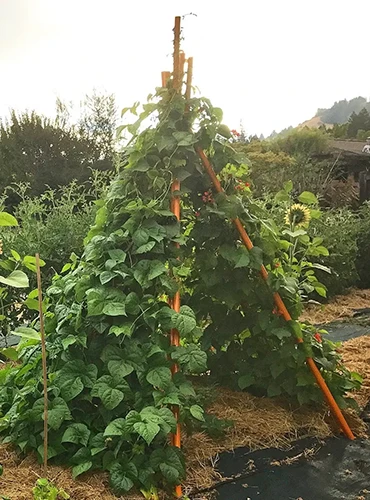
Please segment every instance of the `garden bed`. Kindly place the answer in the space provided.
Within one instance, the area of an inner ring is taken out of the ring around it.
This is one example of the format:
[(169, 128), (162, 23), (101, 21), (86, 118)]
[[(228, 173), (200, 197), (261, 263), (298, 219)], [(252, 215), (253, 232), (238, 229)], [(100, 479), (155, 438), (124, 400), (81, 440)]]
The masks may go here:
[[(240, 448), (251, 451), (265, 449), (290, 450), (297, 439), (313, 438), (325, 439), (339, 434), (338, 427), (326, 408), (316, 409), (304, 407), (299, 408), (282, 399), (257, 398), (247, 393), (234, 392), (230, 390), (217, 388), (217, 398), (208, 409), (210, 413), (220, 418), (233, 421), (235, 425), (227, 430), (224, 439), (213, 439), (203, 433), (197, 433), (183, 439), (183, 445), (187, 460), (187, 479), (184, 485), (184, 492), (192, 496), (198, 491), (211, 490), (215, 484), (225, 481), (217, 467), (219, 456), (225, 452)], [(7, 445), (0, 445), (0, 462), (4, 468), (4, 474), (1, 478), (0, 494), (8, 497), (12, 500), (30, 500), (32, 496), (32, 488), (39, 477), (43, 477), (42, 469), (33, 456), (21, 458)], [(112, 500), (116, 498), (110, 491), (107, 475), (103, 473), (87, 474), (81, 479), (73, 480), (69, 469), (51, 465), (49, 469), (48, 478), (71, 495), (71, 500)], [(351, 370), (359, 373), (365, 378), (362, 388), (353, 395), (362, 409), (370, 399), (370, 336), (363, 336), (346, 341), (341, 349), (346, 366)], [(338, 297), (321, 310), (313, 307), (304, 315), (309, 315), (310, 321), (322, 323), (324, 318), (334, 320), (351, 317), (354, 310), (370, 306), (370, 291), (359, 291), (355, 290), (350, 295)], [(350, 410), (346, 410), (345, 414), (355, 434), (361, 437), (366, 437), (366, 426), (363, 420)], [(126, 495), (120, 499), (136, 500), (143, 496)], [(206, 493), (201, 493), (193, 498), (205, 498)]]
[[(218, 390), (219, 397), (209, 409), (211, 413), (221, 418), (233, 420), (235, 425), (227, 431), (224, 439), (214, 440), (201, 432), (184, 439), (184, 450), (187, 457), (188, 476), (184, 488), (187, 494), (200, 490), (208, 489), (220, 481), (221, 476), (215, 467), (220, 453), (242, 447), (254, 450), (273, 447), (286, 450), (299, 438), (316, 436), (323, 439), (338, 433), (337, 425), (325, 409), (315, 410), (305, 407), (299, 408), (290, 406), (283, 400), (253, 397), (247, 393), (234, 392), (226, 389)], [(32, 487), (37, 479), (43, 476), (42, 469), (34, 457), (29, 456), (22, 460), (8, 445), (0, 445), (0, 461), (4, 468), (4, 474), (1, 479), (0, 493), (14, 500), (30, 500)], [(116, 498), (110, 491), (107, 477), (104, 473), (86, 474), (84, 478), (74, 481), (69, 470), (55, 466), (50, 466), (48, 476), (50, 480), (70, 494), (72, 500), (90, 500), (94, 499), (111, 500)], [(352, 412), (347, 410), (346, 415), (356, 435), (364, 435), (365, 427), (361, 419)], [(125, 495), (126, 499), (135, 500), (139, 497)]]
[[(217, 470), (217, 463), (220, 453), (242, 447), (252, 450), (275, 448), (288, 450), (298, 438), (314, 437), (322, 439), (339, 434), (337, 424), (326, 409), (299, 408), (290, 405), (284, 400), (253, 397), (247, 393), (234, 392), (227, 389), (217, 389), (218, 397), (208, 411), (218, 417), (234, 421), (235, 426), (227, 430), (224, 439), (215, 440), (200, 432), (184, 439), (184, 448), (187, 458), (188, 476), (184, 488), (187, 494), (201, 490), (210, 489), (215, 484), (221, 481), (222, 476)], [(32, 488), (37, 478), (43, 476), (42, 469), (34, 457), (21, 458), (7, 445), (0, 445), (0, 462), (4, 467), (0, 493), (14, 500), (30, 500)], [(104, 473), (88, 474), (82, 479), (74, 481), (69, 470), (55, 466), (50, 466), (48, 477), (71, 495), (71, 500), (90, 500), (94, 499), (111, 500), (116, 498), (110, 491), (107, 477)], [(357, 370), (364, 378), (363, 388), (353, 396), (362, 407), (370, 397), (370, 337), (361, 337), (345, 343), (342, 348), (342, 353), (348, 367), (352, 370)], [(346, 410), (346, 416), (356, 436), (365, 436), (366, 425), (352, 410)], [(135, 500), (141, 496), (124, 496), (128, 499)]]

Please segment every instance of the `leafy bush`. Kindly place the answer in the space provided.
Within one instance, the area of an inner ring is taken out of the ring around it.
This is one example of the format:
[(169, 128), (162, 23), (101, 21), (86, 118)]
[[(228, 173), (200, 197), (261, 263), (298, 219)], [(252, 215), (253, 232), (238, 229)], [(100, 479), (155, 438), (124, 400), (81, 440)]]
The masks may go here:
[[(272, 271), (277, 257), (287, 249), (287, 243), (273, 222), (264, 215), (251, 196), (246, 165), (227, 141), (217, 139), (223, 113), (204, 99), (186, 100), (169, 88), (159, 89), (154, 101), (149, 103), (129, 131), (134, 134), (152, 113), (158, 114), (157, 124), (136, 136), (128, 151), (128, 165), (111, 185), (105, 200), (99, 202), (94, 225), (86, 238), (83, 258), (66, 264), (48, 289), (46, 321), (49, 385), (49, 457), (72, 464), (74, 477), (94, 468), (108, 470), (115, 492), (124, 493), (135, 486), (148, 491), (158, 484), (170, 489), (185, 477), (185, 464), (181, 451), (168, 443), (168, 433), (176, 431), (176, 420), (170, 408), (177, 407), (185, 429), (204, 428), (207, 423), (199, 397), (185, 375), (206, 374), (209, 368), (215, 380), (270, 395), (290, 395), (301, 403), (322, 401), (323, 397), (304, 361), (307, 356), (313, 356), (339, 404), (346, 406), (346, 391), (359, 386), (359, 377), (344, 369), (334, 344), (318, 336), (314, 328), (297, 322), (302, 306), (297, 276), (271, 272), (268, 287), (259, 276), (262, 262)], [(0, 371), (0, 431), (24, 452), (34, 450), (43, 458), (43, 404), (41, 378), (41, 349), (34, 341), (19, 347), (21, 366)], [(207, 150), (226, 193), (217, 195), (201, 165), (195, 144)], [(181, 224), (168, 209), (171, 198), (171, 185), (174, 178), (180, 179), (183, 204)], [(256, 245), (250, 252), (245, 249), (229, 220), (241, 217)], [(282, 294), (294, 320), (286, 323), (275, 308), (271, 290)], [(180, 289), (184, 303), (178, 311), (171, 309), (167, 303)], [(175, 329), (181, 334), (181, 345), (171, 345), (168, 332)]]
[[(2, 240), (0, 240), (0, 268), (2, 273), (0, 276), (0, 338), (6, 347), (0, 349), (1, 354), (13, 359), (14, 354), (13, 350), (8, 348), (8, 337), (28, 307), (34, 308), (35, 299), (31, 297), (26, 300), (27, 296), (24, 290), (29, 287), (29, 278), (24, 271), (34, 273), (36, 270), (36, 260), (34, 255), (21, 257), (18, 252), (13, 249), (9, 250), (9, 256), (5, 252)], [(0, 212), (0, 226), (2, 229), (12, 227), (17, 227), (18, 223), (16, 219), (11, 215), (5, 212)], [(40, 258), (40, 266), (45, 264)]]
[(320, 280), (325, 284), (328, 290), (328, 295), (333, 296), (345, 292), (348, 288), (359, 285), (358, 262), (358, 256), (359, 252), (358, 239), (360, 232), (360, 219), (356, 213), (348, 209), (340, 209), (323, 211), (321, 218), (314, 220), (310, 228), (311, 234), (316, 237), (323, 237), (325, 246), (329, 249), (329, 255), (321, 258), (321, 263), (327, 266), (331, 269), (331, 274), (323, 273), (319, 275)]
[(299, 157), (303, 155), (307, 158), (327, 151), (328, 147), (328, 137), (321, 131), (317, 129), (307, 128), (300, 129), (294, 129), (288, 134), (282, 137), (278, 137), (272, 141), (272, 145), (273, 149), (277, 149), (295, 157)]
[[(312, 241), (319, 242), (319, 246), (324, 246), (327, 250), (324, 254), (306, 255), (307, 259), (315, 265), (315, 275), (327, 290), (327, 297), (332, 297), (337, 294), (344, 293), (351, 287), (360, 286), (364, 287), (370, 286), (370, 282), (367, 277), (370, 234), (370, 229), (369, 225), (370, 215), (368, 204), (364, 204), (358, 212), (348, 208), (326, 209), (317, 210), (317, 205), (312, 213), (312, 219), (307, 229), (308, 234)], [(266, 195), (263, 199), (258, 200), (258, 204), (273, 217), (280, 231), (284, 231), (284, 216), (287, 206), (286, 202), (279, 200), (279, 192), (275, 197)], [(291, 203), (299, 199), (294, 197), (296, 190), (291, 191)], [(297, 248), (301, 259), (305, 253), (302, 248)], [(330, 274), (325, 270), (320, 270), (320, 265), (330, 269)], [(288, 272), (286, 266), (284, 272)], [(311, 298), (319, 298), (311, 295)]]
[[(3, 250), (8, 253), (14, 247), (21, 255), (34, 255), (38, 252), (46, 263), (43, 274), (44, 280), (44, 285), (49, 284), (54, 273), (59, 272), (72, 253), (79, 255), (83, 252), (83, 240), (94, 219), (96, 208), (96, 200), (100, 198), (104, 192), (112, 175), (110, 172), (93, 172), (88, 183), (81, 185), (74, 181), (68, 185), (55, 190), (50, 189), (38, 196), (28, 196), (28, 184), (20, 184), (9, 187), (5, 192), (15, 194), (19, 200), (14, 209), (14, 215), (20, 224), (15, 228), (6, 229), (2, 232)], [(3, 205), (7, 204), (7, 198), (3, 196)]]
[(320, 236), (324, 237), (324, 243), (329, 251), (329, 255), (321, 258), (321, 263), (329, 267), (333, 271), (329, 275), (318, 272), (319, 279), (327, 286), (329, 296), (344, 293), (351, 287), (359, 286), (363, 288), (370, 288), (369, 270), (370, 264), (370, 208), (369, 203), (364, 203), (357, 212), (347, 208), (324, 210), (320, 219), (314, 220), (310, 226), (310, 234), (316, 237)]
[(312, 191), (317, 194), (322, 193), (330, 177), (332, 170), (332, 162), (324, 160), (317, 160), (316, 155), (326, 152), (328, 141), (327, 136), (320, 131), (304, 129), (300, 130), (294, 129), (282, 137), (271, 140), (252, 140), (248, 143), (234, 143), (233, 147), (247, 156), (250, 163), (251, 171), (250, 175), (257, 197), (269, 193), (276, 193), (286, 181), (292, 181), (297, 192)]

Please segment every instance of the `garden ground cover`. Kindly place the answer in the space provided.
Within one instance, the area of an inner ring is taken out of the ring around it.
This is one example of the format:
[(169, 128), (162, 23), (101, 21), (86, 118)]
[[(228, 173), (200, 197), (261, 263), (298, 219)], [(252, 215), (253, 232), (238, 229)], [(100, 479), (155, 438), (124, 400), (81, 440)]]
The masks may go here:
[[(213, 486), (227, 479), (219, 471), (227, 453), (235, 449), (244, 450), (244, 454), (263, 449), (284, 450), (283, 454), (292, 454), (297, 439), (321, 440), (338, 435), (338, 426), (326, 409), (315, 409), (290, 405), (283, 399), (258, 398), (247, 393), (234, 392), (228, 389), (217, 388), (218, 397), (207, 410), (218, 417), (232, 421), (236, 424), (227, 430), (224, 439), (213, 439), (203, 433), (197, 433), (184, 439), (184, 450), (187, 457), (188, 476), (183, 489), (191, 498), (200, 499), (208, 497)], [(7, 445), (0, 445), (0, 461), (4, 468), (4, 474), (1, 479), (0, 494), (7, 496), (14, 500), (30, 500), (32, 496), (31, 491), (37, 478), (43, 476), (42, 469), (33, 456), (21, 458)], [(107, 476), (101, 473), (95, 474), (87, 474), (77, 481), (73, 480), (69, 469), (50, 465), (49, 470), (49, 479), (69, 493), (72, 500), (90, 500), (94, 499), (109, 500), (116, 498), (110, 491)], [(355, 370), (365, 378), (362, 388), (353, 395), (362, 409), (370, 399), (370, 336), (360, 336), (344, 343), (341, 350), (345, 363), (350, 370)], [(366, 308), (370, 306), (370, 291), (360, 291), (354, 290), (350, 295), (338, 297), (319, 311), (317, 307), (314, 318), (311, 306), (310, 318), (313, 323), (324, 314), (334, 320), (351, 317), (354, 309)], [(366, 437), (366, 424), (350, 410), (346, 410), (345, 415), (357, 436)], [(126, 495), (120, 499), (136, 500), (142, 496)], [(293, 456), (303, 453), (305, 459), (310, 446)], [(243, 467), (253, 467), (249, 457)], [(228, 483), (222, 486), (225, 492), (220, 495), (231, 493), (226, 488)], [(266, 482), (267, 476), (262, 474), (262, 483)], [(295, 463), (294, 459), (291, 463), (283, 463), (284, 467)]]

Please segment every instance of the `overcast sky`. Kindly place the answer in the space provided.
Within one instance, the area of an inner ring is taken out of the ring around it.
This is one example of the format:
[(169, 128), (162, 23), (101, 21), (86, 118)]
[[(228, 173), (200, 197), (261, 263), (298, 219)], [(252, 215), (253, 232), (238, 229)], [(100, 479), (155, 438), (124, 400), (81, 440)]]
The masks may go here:
[(187, 55), (194, 55), (194, 83), (207, 98), (224, 109), (224, 121), (232, 128), (238, 128), (241, 119), (248, 133), (269, 133), (311, 118), (319, 107), (330, 107), (335, 100), (363, 95), (370, 97), (369, 20), (370, 5), (368, 0), (246, 0), (223, 1), (218, 0), (0, 0), (0, 116), (6, 115), (10, 108), (35, 109), (46, 114), (54, 114), (56, 96), (77, 103), (93, 89), (115, 93), (120, 109), (138, 100), (142, 101), (160, 82), (160, 71), (171, 68), (172, 30), (175, 16), (194, 13), (198, 16), (185, 16), (183, 23), (183, 48)]

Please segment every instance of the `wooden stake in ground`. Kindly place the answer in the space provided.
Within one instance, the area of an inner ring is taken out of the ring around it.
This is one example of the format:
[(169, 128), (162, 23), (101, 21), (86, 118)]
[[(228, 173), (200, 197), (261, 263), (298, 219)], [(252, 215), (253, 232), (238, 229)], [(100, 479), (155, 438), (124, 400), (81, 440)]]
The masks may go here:
[(48, 405), (47, 382), (46, 348), (45, 333), (44, 325), (43, 306), (42, 293), (41, 282), (40, 259), (38, 252), (35, 257), (36, 257), (36, 271), (37, 275), (38, 297), (39, 316), (40, 326), (42, 353), (43, 382), (44, 394), (44, 463), (43, 461), (44, 469), (44, 474), (46, 477), (47, 471), (48, 449)]

